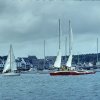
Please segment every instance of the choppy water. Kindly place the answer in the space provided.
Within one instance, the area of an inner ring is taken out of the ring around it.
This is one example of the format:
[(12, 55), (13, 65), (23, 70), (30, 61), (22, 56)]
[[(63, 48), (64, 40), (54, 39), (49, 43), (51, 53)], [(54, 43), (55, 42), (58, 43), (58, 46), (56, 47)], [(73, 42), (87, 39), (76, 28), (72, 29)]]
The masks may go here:
[(24, 74), (20, 76), (14, 77), (8, 77), (0, 76), (0, 100), (100, 100), (100, 73), (95, 73), (97, 74), (90, 75), (72, 76), (51, 76), (44, 74), (26, 74), (26, 75)]

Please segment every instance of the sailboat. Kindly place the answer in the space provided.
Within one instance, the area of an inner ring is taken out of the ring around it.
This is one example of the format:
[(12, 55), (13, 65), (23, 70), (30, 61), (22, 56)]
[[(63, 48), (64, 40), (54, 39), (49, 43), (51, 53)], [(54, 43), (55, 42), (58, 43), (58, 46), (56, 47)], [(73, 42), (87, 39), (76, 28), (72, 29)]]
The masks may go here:
[(17, 73), (17, 66), (15, 61), (15, 57), (13, 51), (12, 45), (10, 45), (10, 50), (8, 55), (7, 60), (4, 67), (3, 72), (2, 74), (8, 76), (19, 76), (20, 74), (21, 73)]
[(44, 51), (44, 59), (43, 70), (38, 70), (37, 72), (40, 74), (49, 74), (49, 73), (53, 71), (45, 68), (46, 64), (45, 53), (46, 49), (45, 51), (46, 47), (45, 49), (46, 45), (46, 41), (44, 39), (44, 47), (43, 45)]
[(69, 29), (69, 55), (68, 60), (66, 64), (67, 69), (56, 71), (49, 74), (53, 76), (60, 75), (77, 75), (90, 74), (94, 74), (95, 72), (94, 71), (80, 70), (76, 70), (75, 67), (72, 67), (72, 51), (73, 37), (72, 28), (70, 26), (70, 22), (69, 20), (69, 25), (70, 29), (69, 27), (70, 31)]
[(45, 39), (43, 45), (43, 49), (44, 53), (43, 51), (44, 56), (43, 69), (42, 70), (38, 70), (38, 73), (41, 74), (48, 74), (49, 72), (49, 70), (45, 69), (45, 65), (46, 61), (45, 56), (45, 48), (46, 44), (45, 46), (46, 43)]

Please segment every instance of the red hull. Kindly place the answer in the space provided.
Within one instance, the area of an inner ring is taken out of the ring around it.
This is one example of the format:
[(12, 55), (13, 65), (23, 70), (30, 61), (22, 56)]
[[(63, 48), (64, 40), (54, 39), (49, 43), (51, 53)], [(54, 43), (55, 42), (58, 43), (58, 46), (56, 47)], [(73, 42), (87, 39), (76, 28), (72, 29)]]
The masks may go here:
[(55, 71), (57, 72), (53, 72), (49, 74), (53, 76), (60, 75), (78, 75), (91, 74), (95, 74), (95, 72), (93, 71), (89, 72), (81, 71)]

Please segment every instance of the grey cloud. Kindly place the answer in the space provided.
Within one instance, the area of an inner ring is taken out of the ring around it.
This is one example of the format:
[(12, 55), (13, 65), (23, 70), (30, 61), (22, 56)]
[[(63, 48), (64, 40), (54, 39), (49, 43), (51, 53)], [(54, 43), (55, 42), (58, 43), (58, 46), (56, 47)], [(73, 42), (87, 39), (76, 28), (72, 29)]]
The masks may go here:
[[(51, 40), (55, 38), (55, 41), (57, 41), (58, 33), (58, 21), (59, 17), (61, 20), (61, 24), (63, 38), (67, 33), (68, 36), (68, 21), (70, 18), (74, 34), (74, 36), (79, 34), (79, 36), (88, 34), (92, 34), (99, 33), (100, 31), (100, 27), (99, 29), (100, 23), (100, 14), (99, 12), (100, 6), (99, 2), (88, 2), (68, 1), (51, 1), (53, 2), (48, 1), (44, 1), (28, 0), (0, 0), (0, 43), (13, 43), (17, 46), (18, 44), (22, 46), (25, 44), (27, 45), (31, 45), (28, 47), (30, 47), (33, 45), (30, 43), (34, 43), (36, 41), (40, 41), (46, 39), (51, 39)], [(53, 48), (57, 46), (57, 44), (54, 45), (49, 43), (50, 47)], [(36, 42), (37, 46), (34, 44), (36, 49), (36, 47), (38, 48), (39, 43), (37, 43)], [(34, 54), (36, 50), (32, 47)], [(20, 47), (22, 51), (23, 51), (23, 48)], [(27, 46), (23, 47), (26, 48), (27, 48)], [(31, 51), (29, 50), (29, 52), (33, 52)], [(18, 53), (19, 51), (21, 55), (21, 53), (19, 50)], [(25, 50), (24, 53), (26, 53)]]

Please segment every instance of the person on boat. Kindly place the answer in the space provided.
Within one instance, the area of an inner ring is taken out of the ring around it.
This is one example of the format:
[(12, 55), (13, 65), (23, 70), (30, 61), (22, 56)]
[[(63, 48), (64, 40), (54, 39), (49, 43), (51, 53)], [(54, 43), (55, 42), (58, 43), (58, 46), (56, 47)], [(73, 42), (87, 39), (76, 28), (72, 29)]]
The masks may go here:
[(68, 70), (68, 67), (64, 65), (62, 66), (61, 67), (62, 72), (63, 71)]

